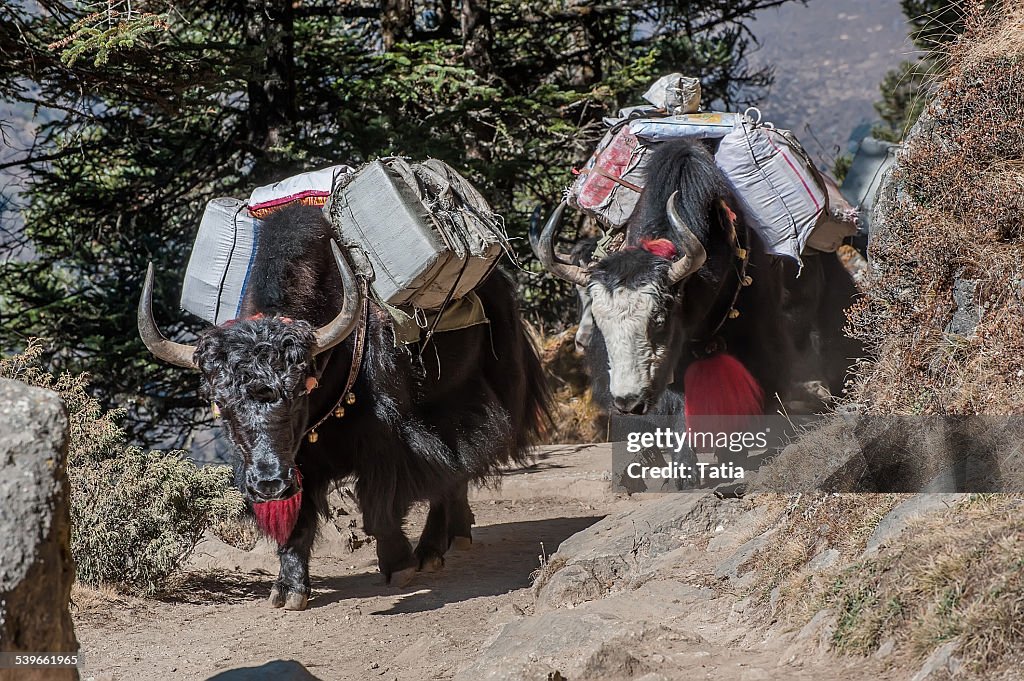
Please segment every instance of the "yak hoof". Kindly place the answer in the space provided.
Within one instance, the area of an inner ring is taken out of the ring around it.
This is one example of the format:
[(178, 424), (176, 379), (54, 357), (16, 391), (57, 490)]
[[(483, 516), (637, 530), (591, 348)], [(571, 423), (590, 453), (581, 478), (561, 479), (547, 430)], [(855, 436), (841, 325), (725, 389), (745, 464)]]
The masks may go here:
[(417, 571), (417, 567), (411, 567), (399, 570), (392, 573), (386, 582), (391, 586), (399, 588), (404, 588), (412, 581)]
[(308, 597), (307, 595), (295, 592), (288, 593), (288, 596), (284, 603), (284, 609), (288, 610), (297, 611), (306, 610), (308, 602)]
[(421, 571), (430, 573), (439, 571), (445, 566), (444, 558), (436, 554), (426, 556), (421, 560), (420, 567)]
[(285, 593), (276, 585), (272, 587), (268, 601), (272, 608), (283, 608), (285, 604)]
[(472, 545), (472, 537), (455, 536), (452, 540), (451, 544), (451, 548), (455, 550), (465, 551), (470, 549)]

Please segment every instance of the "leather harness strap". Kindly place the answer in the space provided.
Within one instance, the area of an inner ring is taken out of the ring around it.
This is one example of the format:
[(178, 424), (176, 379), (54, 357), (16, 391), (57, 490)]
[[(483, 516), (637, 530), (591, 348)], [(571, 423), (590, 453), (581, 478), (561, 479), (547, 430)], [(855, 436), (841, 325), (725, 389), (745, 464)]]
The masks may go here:
[(355, 401), (355, 396), (352, 390), (360, 372), (368, 333), (368, 307), (369, 303), (368, 282), (365, 278), (362, 282), (362, 299), (361, 318), (356, 330), (356, 334), (351, 364), (344, 388), (339, 397), (330, 410), (311, 427), (307, 428), (304, 434), (312, 444), (318, 440), (316, 431), (325, 421), (333, 415), (339, 418), (344, 415), (343, 404), (352, 405)]
[[(739, 312), (735, 306), (741, 291), (753, 281), (745, 274), (749, 263), (749, 226), (744, 225), (744, 234), (746, 238), (746, 245), (740, 243), (733, 219), (728, 219), (729, 228), (728, 237), (734, 253), (739, 262), (735, 269), (738, 280), (728, 307), (721, 319), (705, 340), (694, 340), (692, 352), (698, 358), (710, 355), (725, 349), (725, 343), (717, 334), (728, 320), (739, 316)], [(730, 218), (734, 217), (730, 210)]]
[(601, 168), (597, 167), (590, 169), (582, 170), (577, 174), (584, 175), (592, 173), (597, 174), (637, 193), (642, 193), (643, 188), (635, 184), (618, 177), (614, 176)]

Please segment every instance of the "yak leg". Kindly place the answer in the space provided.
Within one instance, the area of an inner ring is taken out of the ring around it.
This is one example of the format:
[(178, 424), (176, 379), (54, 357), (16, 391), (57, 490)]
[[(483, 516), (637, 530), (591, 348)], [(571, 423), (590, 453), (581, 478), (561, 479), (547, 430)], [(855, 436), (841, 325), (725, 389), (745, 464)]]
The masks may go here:
[(476, 522), (468, 501), (468, 482), (462, 481), (447, 497), (448, 504), (447, 523), (447, 534), (448, 546), (460, 550), (468, 549), (472, 542), (472, 525)]
[(420, 570), (432, 572), (444, 567), (444, 555), (448, 549), (454, 545), (456, 549), (467, 549), (472, 542), (471, 529), (474, 519), (468, 503), (468, 482), (458, 483), (439, 500), (431, 501), (425, 525), (415, 552)]
[(310, 592), (309, 561), (313, 544), (317, 533), (318, 517), (313, 499), (316, 493), (307, 483), (297, 522), (286, 545), (278, 547), (280, 570), (279, 575), (272, 588), (269, 601), (273, 607), (291, 610), (302, 610), (306, 609)]
[(449, 512), (447, 495), (441, 499), (430, 502), (429, 510), (423, 530), (417, 546), (414, 552), (418, 562), (418, 568), (423, 571), (432, 572), (440, 570), (444, 565), (444, 555), (448, 547), (447, 517)]
[(402, 587), (408, 583), (416, 569), (417, 561), (413, 553), (411, 544), (402, 529), (402, 520), (405, 514), (372, 522), (364, 509), (364, 530), (375, 539), (379, 570), (385, 577), (386, 583)]

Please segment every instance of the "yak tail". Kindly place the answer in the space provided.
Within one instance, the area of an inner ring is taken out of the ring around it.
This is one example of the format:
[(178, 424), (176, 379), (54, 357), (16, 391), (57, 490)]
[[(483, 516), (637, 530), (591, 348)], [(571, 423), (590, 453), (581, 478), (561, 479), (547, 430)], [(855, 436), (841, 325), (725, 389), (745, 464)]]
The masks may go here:
[(527, 330), (524, 323), (520, 327), (523, 338), (523, 364), (525, 383), (525, 402), (524, 421), (519, 437), (518, 449), (521, 453), (541, 441), (552, 429), (553, 419), (551, 410), (553, 397), (539, 354), (537, 343)]

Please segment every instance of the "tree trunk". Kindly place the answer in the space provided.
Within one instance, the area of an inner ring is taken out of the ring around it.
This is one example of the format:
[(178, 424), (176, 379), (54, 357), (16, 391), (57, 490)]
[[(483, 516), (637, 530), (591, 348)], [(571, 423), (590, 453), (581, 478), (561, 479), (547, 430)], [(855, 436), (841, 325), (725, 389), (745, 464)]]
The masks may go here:
[(436, 34), (436, 38), (448, 39), (454, 37), (455, 22), (455, 18), (453, 13), (452, 0), (440, 0), (438, 9), (439, 17), (438, 28)]
[[(493, 66), (490, 56), (492, 37), (491, 17), (489, 9), (489, 0), (463, 0), (461, 12), (461, 24), (463, 43), (463, 55), (464, 63), (475, 72), (482, 82), (490, 79)], [(493, 134), (493, 130), (478, 120), (471, 120), (464, 136), (467, 157), (491, 163), (490, 149), (481, 142), (488, 136)]]
[(483, 79), (490, 76), (492, 68), (490, 53), (492, 42), (492, 36), (491, 17), (489, 7), (489, 0), (462, 0), (461, 24), (464, 50), (464, 60), (467, 66), (472, 69)]
[(263, 62), (260, 70), (253, 72), (247, 82), (249, 135), (250, 144), (262, 151), (264, 161), (274, 162), (280, 154), (275, 151), (283, 139), (291, 137), (284, 130), (294, 125), (297, 118), (296, 91), (294, 68), (294, 16), (292, 0), (263, 0), (249, 4), (245, 28), (245, 43), (263, 54)]
[(381, 0), (381, 30), (383, 45), (385, 51), (391, 50), (396, 43), (408, 41), (412, 38), (413, 18), (413, 0)]

